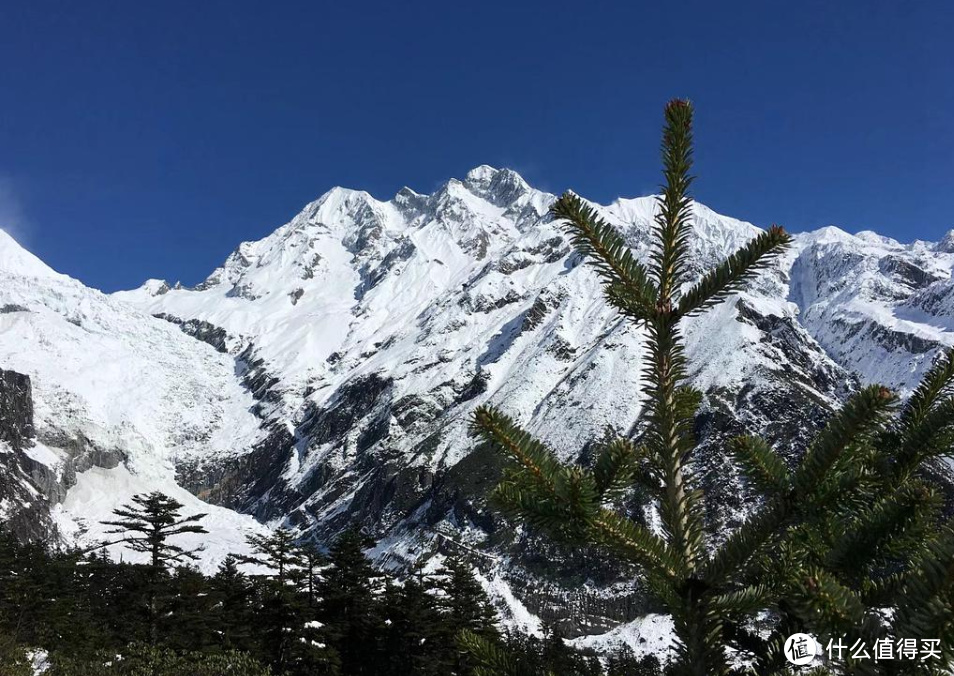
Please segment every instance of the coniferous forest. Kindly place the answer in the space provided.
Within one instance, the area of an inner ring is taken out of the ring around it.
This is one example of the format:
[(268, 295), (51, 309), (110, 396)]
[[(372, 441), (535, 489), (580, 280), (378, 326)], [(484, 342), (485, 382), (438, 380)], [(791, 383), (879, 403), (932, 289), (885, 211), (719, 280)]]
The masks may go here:
[(226, 558), (212, 577), (187, 564), (194, 554), (175, 545), (175, 534), (202, 531), (201, 515), (180, 516), (178, 503), (159, 493), (137, 496), (135, 504), (117, 512), (115, 535), (127, 545), (150, 556), (149, 563), (135, 564), (113, 561), (100, 551), (52, 553), (39, 544), (20, 544), (9, 532), (0, 532), (0, 675), (33, 676), (36, 651), (44, 653), (41, 663), (49, 676), (181, 676), (464, 675), (477, 673), (478, 664), (459, 643), (465, 631), (507, 651), (520, 668), (533, 672), (588, 676), (661, 673), (656, 658), (638, 659), (625, 652), (613, 655), (605, 668), (595, 654), (569, 648), (557, 631), (549, 631), (543, 639), (501, 632), (497, 616), (468, 562), (451, 558), (434, 572), (414, 571), (398, 579), (376, 570), (363, 552), (371, 543), (357, 530), (346, 531), (324, 553), (311, 544), (297, 544), (290, 531), (280, 529), (266, 537), (251, 537), (255, 555)]

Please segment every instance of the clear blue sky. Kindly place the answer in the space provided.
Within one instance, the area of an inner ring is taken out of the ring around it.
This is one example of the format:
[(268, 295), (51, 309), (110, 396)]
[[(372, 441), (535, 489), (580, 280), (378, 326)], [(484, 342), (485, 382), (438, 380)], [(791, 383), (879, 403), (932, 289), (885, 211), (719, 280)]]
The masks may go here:
[(0, 6), (0, 220), (49, 264), (103, 290), (134, 287), (150, 276), (196, 284), (241, 241), (264, 236), (334, 184), (360, 188), (386, 199), (405, 184), (424, 192), (480, 163), (513, 167), (536, 186), (556, 192), (569, 187), (598, 201), (650, 193), (659, 182), (657, 149), (662, 104), (671, 97), (691, 97), (697, 105), (697, 197), (718, 211), (765, 225), (776, 221), (798, 231), (833, 223), (852, 231), (873, 229), (900, 239), (936, 238), (954, 225), (954, 2), (863, 0), (715, 2), (411, 2), (46, 2), (37, 0)]

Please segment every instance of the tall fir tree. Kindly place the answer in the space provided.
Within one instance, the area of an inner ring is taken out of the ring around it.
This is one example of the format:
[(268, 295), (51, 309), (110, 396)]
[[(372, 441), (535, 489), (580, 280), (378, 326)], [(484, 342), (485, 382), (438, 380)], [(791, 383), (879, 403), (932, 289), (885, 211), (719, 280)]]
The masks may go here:
[(443, 620), (433, 593), (433, 587), (425, 575), (411, 575), (400, 585), (388, 584), (380, 602), (383, 628), (381, 646), (382, 654), (385, 658), (380, 676), (403, 676), (408, 673), (423, 676), (445, 676), (452, 673), (452, 655), (448, 649), (451, 645), (447, 640), (442, 625)]
[(289, 676), (333, 674), (337, 672), (338, 660), (336, 651), (326, 645), (325, 632), (307, 596), (300, 591), (303, 575), (303, 567), (308, 559), (297, 542), (293, 532), (282, 527), (264, 535), (254, 534), (247, 537), (254, 554), (238, 557), (239, 561), (268, 569), (272, 574), (258, 576), (257, 585), (260, 602), (258, 618), (261, 630), (261, 645), (265, 659), (277, 673)]
[(486, 594), (474, 574), (472, 567), (461, 558), (450, 558), (443, 562), (443, 574), (437, 585), (444, 592), (441, 603), (444, 614), (444, 622), (455, 634), (465, 630), (490, 638), (500, 637), (496, 626), (497, 616)]
[(146, 599), (150, 642), (154, 645), (158, 639), (159, 604), (168, 590), (164, 588), (168, 577), (168, 568), (198, 558), (195, 550), (188, 550), (170, 540), (175, 537), (186, 534), (204, 534), (209, 532), (198, 522), (205, 517), (204, 513), (185, 516), (180, 513), (184, 505), (159, 491), (135, 495), (129, 504), (113, 510), (115, 519), (103, 521), (103, 525), (112, 526), (108, 534), (122, 536), (100, 546), (123, 544), (135, 551), (149, 556), (149, 576)]
[(241, 563), (260, 566), (269, 569), (277, 581), (283, 583), (289, 580), (301, 566), (303, 562), (302, 553), (294, 533), (286, 528), (280, 527), (266, 534), (249, 534), (246, 539), (254, 554), (237, 557)]
[(319, 606), (318, 618), (326, 625), (329, 644), (334, 647), (340, 658), (342, 672), (356, 676), (373, 675), (380, 669), (379, 639), (384, 625), (375, 598), (376, 591), (375, 572), (364, 552), (372, 543), (356, 529), (350, 529), (341, 534), (335, 541), (329, 551), (329, 567), (325, 570), (318, 590)]
[(254, 596), (253, 586), (247, 576), (241, 571), (237, 557), (229, 554), (223, 561), (209, 583), (212, 600), (211, 624), (220, 635), (222, 644), (226, 649), (246, 649), (255, 642), (253, 638), (254, 616), (253, 610)]
[[(895, 418), (896, 397), (882, 386), (865, 387), (836, 412), (793, 470), (759, 437), (734, 439), (731, 450), (753, 488), (763, 495), (763, 506), (723, 542), (710, 538), (704, 527), (704, 496), (692, 471), (694, 448), (693, 422), (703, 395), (688, 385), (680, 322), (721, 302), (787, 246), (791, 238), (775, 225), (694, 281), (687, 277), (691, 224), (692, 105), (676, 99), (666, 106), (662, 148), (664, 183), (658, 203), (655, 238), (648, 266), (638, 261), (617, 232), (580, 198), (568, 192), (551, 207), (553, 216), (566, 224), (575, 247), (593, 264), (602, 281), (607, 302), (647, 334), (647, 357), (643, 373), (641, 425), (635, 438), (623, 436), (604, 442), (591, 470), (561, 464), (553, 453), (496, 408), (482, 405), (475, 411), (473, 433), (511, 461), (493, 499), (507, 512), (571, 545), (595, 544), (637, 566), (646, 584), (672, 616), (675, 630), (673, 673), (678, 676), (723, 676), (729, 673), (728, 648), (753, 657), (757, 676), (786, 672), (781, 640), (793, 627), (814, 631), (824, 638), (850, 631), (868, 638), (939, 638), (946, 647), (933, 668), (952, 663), (954, 616), (950, 611), (954, 584), (954, 530), (938, 511), (938, 496), (925, 469), (940, 456), (950, 455), (954, 428), (954, 366), (949, 356), (941, 360)], [(614, 498), (638, 485), (651, 495), (660, 526), (653, 530), (612, 509)], [(515, 674), (513, 663), (493, 645), (465, 632), (463, 642), (479, 661), (481, 674)], [(837, 673), (918, 673), (921, 667), (848, 662)], [(745, 630), (747, 620), (764, 611), (776, 619), (775, 632), (766, 640)]]
[(327, 562), (327, 557), (314, 541), (309, 541), (299, 546), (300, 560), (301, 569), (300, 574), (302, 591), (307, 595), (308, 605), (312, 608), (316, 607), (318, 599), (317, 595), (321, 569)]
[(102, 521), (103, 525), (115, 527), (107, 534), (117, 534), (123, 536), (106, 544), (124, 544), (134, 551), (147, 554), (149, 558), (149, 565), (156, 570), (164, 569), (184, 562), (197, 560), (196, 550), (187, 550), (169, 540), (175, 536), (186, 534), (204, 534), (209, 532), (198, 522), (208, 515), (203, 513), (184, 516), (180, 514), (183, 504), (160, 492), (156, 491), (146, 494), (139, 494), (133, 497), (130, 503), (114, 510), (115, 519)]
[(443, 565), (442, 573), (436, 585), (442, 593), (439, 602), (442, 618), (441, 626), (446, 636), (445, 640), (451, 647), (453, 668), (452, 673), (458, 676), (471, 673), (476, 665), (471, 655), (466, 651), (457, 649), (456, 643), (459, 636), (466, 632), (490, 642), (496, 643), (500, 641), (500, 634), (497, 628), (497, 615), (483, 589), (474, 574), (472, 567), (461, 558), (448, 558)]

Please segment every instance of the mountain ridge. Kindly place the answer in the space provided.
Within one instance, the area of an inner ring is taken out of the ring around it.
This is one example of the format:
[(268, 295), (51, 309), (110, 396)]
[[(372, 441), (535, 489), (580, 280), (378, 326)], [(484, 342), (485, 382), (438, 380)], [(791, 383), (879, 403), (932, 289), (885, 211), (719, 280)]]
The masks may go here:
[[(553, 195), (530, 187), (517, 173), (483, 165), (427, 195), (405, 188), (384, 202), (363, 191), (334, 188), (304, 207), (291, 221), (260, 240), (241, 243), (207, 279), (191, 289), (153, 279), (134, 290), (104, 295), (64, 276), (29, 275), (36, 263), (0, 249), (0, 308), (20, 308), (0, 313), (0, 367), (32, 377), (37, 439), (59, 463), (86, 468), (63, 480), (50, 502), (63, 538), (86, 544), (99, 536), (94, 520), (149, 480), (205, 510), (195, 496), (217, 505), (223, 543), (213, 554), (240, 545), (226, 530), (248, 528), (284, 523), (323, 543), (351, 521), (362, 524), (380, 540), (374, 554), (381, 565), (399, 568), (420, 557), (440, 556), (450, 546), (480, 551), (496, 562), (485, 578), (492, 587), (505, 580), (539, 615), (562, 612), (539, 601), (541, 584), (553, 594), (576, 594), (566, 581), (583, 575), (612, 588), (624, 579), (591, 570), (576, 556), (561, 554), (497, 519), (482, 500), (496, 467), (467, 434), (468, 415), (479, 403), (495, 402), (549, 443), (563, 460), (587, 462), (587, 450), (610, 426), (624, 433), (638, 418), (643, 338), (603, 302), (599, 283), (546, 213)], [(862, 383), (879, 381), (907, 393), (942, 347), (954, 344), (953, 254), (943, 242), (902, 244), (877, 235), (828, 228), (795, 236), (794, 246), (745, 289), (704, 315), (684, 323), (691, 382), (706, 394), (697, 425), (702, 444), (692, 471), (716, 496), (708, 517), (714, 531), (739, 522), (749, 510), (722, 445), (731, 434), (759, 431), (792, 458), (832, 410)], [(691, 274), (717, 262), (760, 230), (695, 203)], [(646, 196), (593, 207), (621, 231), (639, 259), (647, 257), (655, 200)], [(630, 613), (609, 602), (597, 615), (563, 612), (573, 635), (607, 628)], [(113, 468), (75, 459), (104, 456)], [(111, 492), (109, 500), (94, 503), (97, 492)]]

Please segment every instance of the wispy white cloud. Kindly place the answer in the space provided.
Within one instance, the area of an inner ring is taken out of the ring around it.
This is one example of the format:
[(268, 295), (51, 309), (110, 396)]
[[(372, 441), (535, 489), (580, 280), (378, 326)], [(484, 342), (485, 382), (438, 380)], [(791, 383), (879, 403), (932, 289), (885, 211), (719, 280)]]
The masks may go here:
[(21, 244), (26, 245), (32, 234), (33, 229), (25, 212), (24, 206), (15, 182), (11, 177), (0, 174), (0, 228), (14, 238)]

